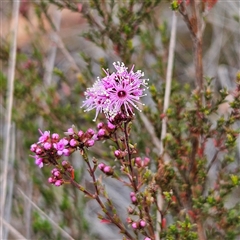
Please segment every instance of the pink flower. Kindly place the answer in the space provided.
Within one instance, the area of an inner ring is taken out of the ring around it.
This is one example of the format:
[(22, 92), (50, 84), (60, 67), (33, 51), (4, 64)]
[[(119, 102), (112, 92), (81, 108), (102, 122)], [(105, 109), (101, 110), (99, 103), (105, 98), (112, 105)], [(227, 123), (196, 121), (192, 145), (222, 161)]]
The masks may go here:
[(90, 89), (89, 87), (85, 93), (86, 99), (83, 103), (82, 107), (86, 107), (86, 111), (96, 109), (96, 114), (94, 120), (95, 121), (99, 113), (104, 112), (107, 118), (111, 119), (115, 117), (118, 113), (123, 112), (129, 116), (129, 113), (134, 114), (132, 107), (133, 107), (140, 111), (137, 104), (143, 105), (139, 99), (144, 96), (143, 92), (147, 86), (147, 79), (141, 79), (145, 75), (141, 71), (133, 72), (134, 65), (129, 72), (128, 69), (123, 63), (117, 62), (119, 63), (112, 63), (117, 71), (110, 74), (108, 71), (104, 70), (107, 76), (100, 80), (99, 78)]
[(152, 240), (148, 237), (147, 237), (143, 240)]
[(68, 140), (64, 138), (62, 139), (58, 142), (56, 146), (57, 154), (61, 156), (63, 154), (63, 150), (64, 150), (66, 145), (68, 144)]

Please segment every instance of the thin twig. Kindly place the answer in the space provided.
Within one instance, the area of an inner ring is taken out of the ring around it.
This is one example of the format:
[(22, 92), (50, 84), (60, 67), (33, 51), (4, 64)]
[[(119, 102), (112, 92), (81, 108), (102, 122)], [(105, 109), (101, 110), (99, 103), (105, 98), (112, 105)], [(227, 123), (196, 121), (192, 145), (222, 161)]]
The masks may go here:
[[(169, 106), (171, 88), (172, 76), (173, 67), (174, 55), (175, 49), (176, 35), (177, 17), (175, 12), (173, 12), (172, 19), (172, 26), (170, 40), (169, 52), (167, 69), (166, 80), (166, 86), (165, 91), (164, 102), (163, 113), (167, 113), (166, 112)], [(163, 155), (164, 151), (163, 140), (165, 139), (167, 131), (167, 119), (165, 116), (162, 121), (162, 128), (160, 144), (160, 156)], [(159, 211), (157, 211), (156, 233), (156, 240), (157, 240), (161, 239), (159, 235), (161, 230), (160, 227), (161, 220), (161, 215)], [(159, 207), (160, 210), (162, 210), (163, 201), (161, 193), (160, 192), (157, 196), (157, 203)], [(168, 160), (167, 161), (164, 157), (163, 159), (166, 164)]]
[[(8, 95), (6, 124), (5, 143), (4, 155), (3, 157), (4, 161), (3, 174), (3, 179), (1, 199), (1, 204), (0, 208), (1, 210), (1, 217), (3, 218), (4, 216), (5, 202), (7, 190), (7, 182), (8, 164), (9, 160), (10, 140), (10, 134), (12, 115), (13, 98), (14, 92), (14, 83), (15, 71), (16, 59), (17, 39), (18, 29), (19, 11), (20, 1), (13, 1), (13, 5), (12, 18), (13, 19), (11, 28), (12, 32), (12, 41), (10, 51), (9, 59), (8, 78)], [(0, 227), (0, 239), (3, 239), (3, 226), (1, 222)]]
[(62, 233), (63, 236), (67, 237), (67, 239), (74, 240), (74, 238), (69, 235), (65, 230), (60, 227), (59, 226), (58, 224), (44, 212), (27, 196), (19, 187), (18, 190), (24, 197), (24, 198), (28, 200), (31, 205), (37, 209), (42, 215), (43, 216), (51, 222), (52, 226), (53, 226)]

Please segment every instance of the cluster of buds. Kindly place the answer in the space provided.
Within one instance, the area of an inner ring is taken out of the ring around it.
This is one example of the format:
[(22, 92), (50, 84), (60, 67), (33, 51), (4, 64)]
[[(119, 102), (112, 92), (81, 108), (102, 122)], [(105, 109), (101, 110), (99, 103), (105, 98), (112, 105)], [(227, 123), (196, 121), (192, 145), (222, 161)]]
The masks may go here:
[(88, 129), (85, 133), (83, 131), (75, 132), (73, 128), (69, 128), (65, 134), (68, 136), (61, 139), (57, 133), (50, 134), (50, 131), (43, 132), (40, 130), (41, 135), (38, 142), (31, 145), (30, 150), (35, 154), (34, 159), (35, 157), (35, 162), (41, 169), (44, 164), (49, 164), (56, 165), (58, 164), (57, 160), (63, 155), (68, 156), (78, 149), (82, 149), (84, 147), (89, 147), (93, 146), (95, 142), (93, 138), (95, 133), (92, 129)]
[(132, 221), (131, 225), (134, 230), (138, 229), (143, 228), (146, 226), (146, 221), (145, 221), (141, 219), (138, 221)]
[(148, 166), (148, 165), (150, 161), (151, 160), (147, 157), (146, 156), (143, 160), (141, 157), (136, 157), (135, 160), (135, 166), (139, 167), (139, 168)]
[(50, 164), (57, 165), (57, 161), (60, 157), (58, 153), (57, 147), (59, 143), (59, 135), (55, 133), (54, 133), (51, 135), (49, 131), (45, 131), (44, 133), (39, 130), (41, 134), (41, 135), (38, 142), (31, 145), (30, 149), (34, 154), (35, 152), (35, 156), (33, 156), (35, 159), (35, 163), (41, 168), (42, 168), (44, 164)]
[(68, 146), (71, 148), (75, 149), (75, 150), (80, 148), (87, 147), (91, 147), (93, 146), (95, 142), (94, 137), (95, 137), (95, 133), (93, 129), (89, 129), (84, 133), (81, 129), (80, 131), (76, 131), (74, 125), (71, 129), (70, 127), (67, 132), (64, 133), (68, 136)]
[(62, 174), (59, 169), (55, 168), (51, 171), (52, 176), (50, 178), (49, 176), (48, 182), (55, 185), (55, 186), (59, 186), (63, 185), (64, 181), (62, 175)]
[(109, 122), (106, 124), (102, 122), (101, 122), (97, 125), (98, 131), (96, 135), (97, 135), (97, 140), (100, 140), (109, 138), (110, 135), (116, 130), (116, 126), (110, 122)]
[(111, 166), (109, 166), (103, 163), (100, 163), (98, 166), (99, 169), (107, 175), (109, 176), (113, 175), (113, 171), (114, 172)]
[(123, 111), (118, 113), (117, 114), (114, 118), (109, 118), (109, 120), (112, 124), (117, 125), (119, 125), (124, 122), (131, 121), (133, 118), (133, 113), (129, 110), (126, 112), (123, 108)]

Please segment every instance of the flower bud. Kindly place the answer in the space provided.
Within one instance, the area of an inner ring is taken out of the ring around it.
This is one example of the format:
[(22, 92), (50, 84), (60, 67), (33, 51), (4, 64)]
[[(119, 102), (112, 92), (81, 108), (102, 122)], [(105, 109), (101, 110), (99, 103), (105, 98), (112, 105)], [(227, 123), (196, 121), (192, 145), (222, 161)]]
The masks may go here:
[(106, 165), (104, 163), (100, 163), (98, 166), (99, 169), (103, 171), (103, 170)]
[(124, 157), (125, 155), (125, 153), (123, 151), (119, 150), (115, 150), (114, 154), (116, 158), (120, 159)]
[(55, 141), (59, 140), (59, 134), (55, 133), (54, 133), (52, 135), (52, 140), (56, 140)]
[(138, 227), (138, 224), (135, 222), (132, 223), (132, 228), (135, 229), (139, 228)]
[(113, 125), (110, 121), (109, 123), (108, 121), (107, 126), (109, 130), (113, 130), (117, 127), (114, 125)]
[(103, 128), (104, 124), (105, 123), (100, 122), (99, 124), (98, 122), (97, 128), (99, 129)]
[(55, 183), (56, 181), (53, 177), (49, 177), (48, 180), (49, 183)]
[(106, 166), (103, 168), (103, 172), (107, 175), (112, 175), (113, 174), (113, 170), (110, 166)]
[(46, 142), (44, 144), (44, 149), (47, 150), (51, 149), (52, 145), (50, 144), (52, 143)]
[(97, 134), (98, 137), (104, 137), (106, 134), (106, 130), (102, 128), (102, 129), (99, 130)]
[(30, 150), (33, 152), (35, 152), (37, 148), (37, 144), (35, 143), (31, 145)]
[(74, 147), (78, 145), (78, 141), (75, 139), (71, 139), (69, 143), (70, 145), (70, 146)]
[(63, 162), (62, 160), (62, 165), (64, 168), (65, 169), (69, 168), (70, 167), (70, 163), (68, 161), (64, 160)]
[(150, 160), (148, 157), (145, 157), (144, 160), (144, 166), (147, 166), (149, 164)]
[(135, 159), (135, 163), (137, 166), (138, 167), (142, 167), (142, 161), (141, 157), (136, 157)]
[(89, 128), (86, 133), (92, 137), (94, 134), (95, 133), (93, 129)]
[(87, 147), (92, 147), (94, 145), (95, 141), (92, 139), (88, 140), (83, 144)]
[(142, 219), (139, 223), (139, 224), (143, 229), (146, 225), (146, 222), (143, 220)]
[(84, 132), (80, 130), (78, 133), (78, 137), (80, 137), (81, 138), (84, 134)]
[(60, 186), (64, 183), (63, 180), (58, 180), (55, 182), (55, 186)]

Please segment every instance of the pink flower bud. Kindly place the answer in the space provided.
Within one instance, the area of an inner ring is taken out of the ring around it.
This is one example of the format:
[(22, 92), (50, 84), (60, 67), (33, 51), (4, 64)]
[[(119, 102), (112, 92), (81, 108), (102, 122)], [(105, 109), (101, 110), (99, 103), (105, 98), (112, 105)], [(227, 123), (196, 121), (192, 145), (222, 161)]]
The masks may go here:
[(135, 229), (139, 228), (138, 227), (136, 222), (133, 222), (132, 224), (132, 228)]
[(113, 130), (117, 127), (110, 122), (108, 122), (107, 125), (108, 129)]
[(136, 203), (137, 201), (137, 200), (136, 196), (133, 196), (131, 197), (132, 203)]
[(94, 130), (90, 128), (91, 129), (88, 129), (86, 133), (90, 135), (91, 136), (93, 136), (95, 132), (94, 131)]
[(114, 154), (116, 158), (117, 157), (119, 159), (123, 158), (124, 156), (124, 152), (123, 152), (120, 150), (115, 150)]
[(94, 145), (95, 141), (92, 139), (88, 140), (83, 144), (87, 147), (92, 147)]
[(54, 133), (52, 135), (52, 140), (56, 140), (55, 141), (59, 140), (59, 134), (55, 133)]
[(78, 133), (78, 136), (81, 138), (84, 134), (84, 132), (80, 130)]
[(130, 194), (130, 198), (131, 197), (135, 196), (135, 192), (131, 192)]
[(71, 139), (69, 144), (71, 144), (69, 145), (73, 147), (77, 146), (78, 142), (74, 139)]
[(51, 149), (51, 143), (47, 142), (45, 142), (44, 145), (44, 149), (47, 150)]
[(145, 227), (146, 226), (146, 222), (143, 220), (141, 220), (139, 224), (140, 224), (141, 227)]
[(150, 160), (148, 157), (145, 157), (144, 160), (144, 166), (147, 166), (149, 164)]
[(63, 184), (63, 180), (58, 180), (55, 182), (55, 186), (61, 186)]
[(99, 124), (98, 122), (97, 128), (100, 129), (104, 126), (104, 123), (100, 122)]
[(135, 164), (139, 167), (143, 166), (142, 165), (142, 161), (141, 157), (136, 157), (135, 160)]
[(106, 130), (104, 129), (100, 129), (98, 132), (97, 136), (100, 137), (104, 137), (106, 134)]
[(62, 152), (64, 156), (69, 156), (70, 154), (70, 153), (69, 149), (63, 149), (63, 151)]
[(62, 160), (62, 165), (64, 168), (68, 168), (70, 165), (68, 161), (64, 160), (63, 162)]
[(152, 240), (148, 237), (147, 237), (145, 238), (143, 239), (145, 240)]
[(36, 154), (40, 155), (43, 151), (40, 147), (37, 147), (35, 153), (36, 151)]
[(105, 165), (104, 163), (100, 163), (98, 166), (99, 169), (102, 170), (104, 169)]
[(106, 174), (107, 173), (111, 172), (111, 170), (112, 170), (110, 166), (105, 166), (103, 170)]
[(54, 171), (53, 175), (56, 177), (60, 177), (61, 175), (60, 171), (56, 170), (58, 171)]
[(56, 181), (53, 177), (49, 177), (48, 180), (49, 183), (55, 183)]
[(30, 150), (33, 152), (35, 152), (37, 147), (37, 144), (35, 143), (31, 145)]

